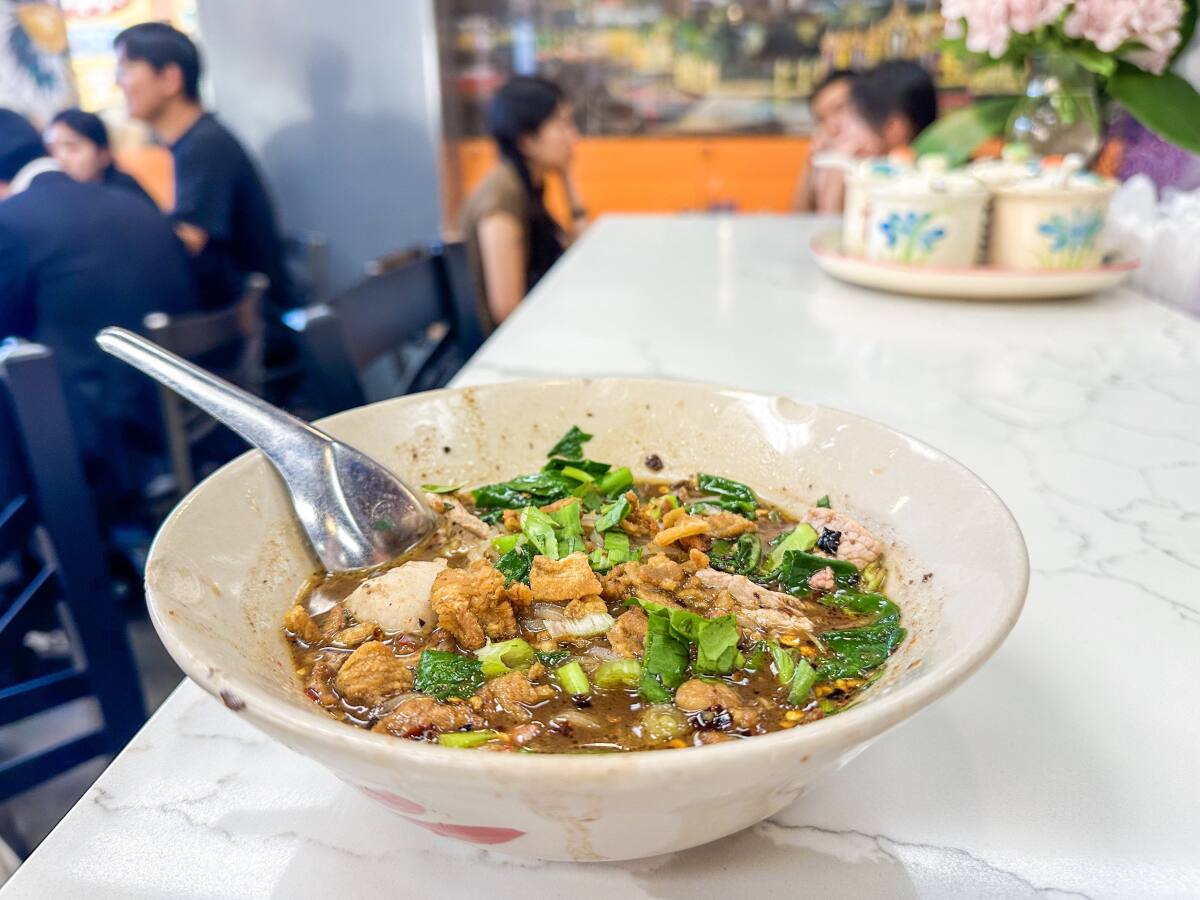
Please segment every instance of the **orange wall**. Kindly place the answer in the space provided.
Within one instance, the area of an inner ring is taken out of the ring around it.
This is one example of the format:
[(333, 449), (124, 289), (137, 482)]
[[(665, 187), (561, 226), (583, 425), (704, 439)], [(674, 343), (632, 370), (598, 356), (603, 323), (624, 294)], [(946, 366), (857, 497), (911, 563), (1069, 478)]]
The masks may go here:
[[(793, 192), (808, 155), (808, 139), (772, 136), (768, 137), (656, 138), (583, 137), (576, 149), (575, 176), (590, 216), (611, 212), (674, 212), (704, 210), (731, 203), (738, 212), (783, 212), (790, 209)], [(495, 148), (488, 139), (470, 139), (459, 143), (457, 156), (464, 196), (469, 193), (495, 162)], [(547, 204), (553, 214), (566, 221), (566, 203), (559, 184), (554, 181), (547, 186)], [(447, 205), (448, 222), (456, 227), (462, 201), (450, 196)], [(449, 161), (453, 167), (455, 160), (452, 150)]]

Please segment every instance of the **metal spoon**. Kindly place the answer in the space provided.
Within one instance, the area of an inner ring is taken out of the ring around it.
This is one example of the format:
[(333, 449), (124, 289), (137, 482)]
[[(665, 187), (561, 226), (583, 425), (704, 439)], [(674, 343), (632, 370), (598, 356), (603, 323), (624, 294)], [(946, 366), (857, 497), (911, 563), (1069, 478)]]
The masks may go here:
[(435, 516), (420, 496), (378, 462), (316, 428), (125, 329), (108, 326), (95, 337), (100, 348), (136, 368), (204, 410), (260, 450), (275, 467), (288, 489), (294, 509), (320, 562), (329, 573), (365, 568), (385, 563), (416, 545), (434, 528)]

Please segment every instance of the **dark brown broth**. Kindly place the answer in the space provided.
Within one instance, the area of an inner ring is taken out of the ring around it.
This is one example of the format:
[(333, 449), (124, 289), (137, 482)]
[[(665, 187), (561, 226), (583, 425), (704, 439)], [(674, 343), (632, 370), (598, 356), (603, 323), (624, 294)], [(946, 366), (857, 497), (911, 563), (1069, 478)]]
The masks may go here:
[[(647, 733), (643, 718), (651, 706), (639, 697), (636, 689), (600, 689), (594, 684), (587, 698), (572, 697), (559, 686), (548, 668), (536, 681), (555, 688), (551, 698), (526, 708), (541, 732), (518, 748), (513, 741), (492, 741), (484, 749), (547, 752), (600, 752), (674, 748), (773, 732), (817, 719), (848, 704), (865, 684), (861, 678), (817, 685), (816, 697), (800, 709), (787, 703), (788, 689), (780, 685), (768, 655), (757, 670), (737, 670), (731, 675), (703, 679), (735, 688), (740, 704), (760, 710), (757, 723), (751, 728), (733, 728), (719, 710), (700, 713), (679, 713), (679, 735), (665, 740)], [(358, 624), (340, 603), (373, 572), (313, 577), (298, 601), (312, 612), (314, 621), (327, 634)], [(354, 647), (309, 646), (288, 632), (295, 668), (310, 697), (317, 701), (319, 692), (311, 686), (318, 661), (350, 656)], [(455, 650), (469, 657), (449, 636), (437, 630), (429, 639), (377, 632), (374, 638), (389, 646), (399, 659), (415, 668), (424, 649)], [(817, 633), (863, 625), (862, 619), (810, 598), (796, 602)], [(351, 705), (339, 695), (332, 678), (327, 684), (337, 701), (324, 707), (330, 715), (359, 727), (372, 728), (386, 715), (388, 702), (373, 710)], [(770, 541), (797, 523), (786, 512), (764, 505), (768, 513), (757, 520), (764, 555), (770, 551)], [(589, 647), (609, 648), (604, 635), (560, 647), (572, 651), (572, 659), (586, 661)], [(486, 721), (484, 727), (508, 734), (514, 731), (514, 720), (508, 715), (477, 711)], [(643, 503), (667, 491), (667, 485), (639, 481), (634, 489)], [(436, 549), (426, 545), (394, 563), (439, 558)], [(821, 649), (809, 642), (793, 644), (805, 659), (815, 660)], [(522, 625), (519, 636), (535, 646), (543, 635)], [(605, 602), (614, 619), (629, 609), (622, 601)], [(693, 489), (685, 482), (669, 486), (686, 502)], [(465, 566), (466, 556), (459, 554), (446, 557), (451, 568)], [(630, 540), (633, 547), (645, 546), (646, 540)], [(435, 740), (436, 734), (424, 733), (416, 737)], [(659, 719), (675, 714), (661, 711), (663, 704), (658, 711)], [(462, 697), (450, 702), (467, 702)]]

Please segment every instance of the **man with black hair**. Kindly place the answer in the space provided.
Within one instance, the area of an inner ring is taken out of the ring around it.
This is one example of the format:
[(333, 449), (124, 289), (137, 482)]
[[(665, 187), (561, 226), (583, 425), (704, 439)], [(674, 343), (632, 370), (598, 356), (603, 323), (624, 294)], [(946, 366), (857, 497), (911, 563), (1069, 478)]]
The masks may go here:
[(148, 203), (127, 192), (70, 178), (47, 155), (37, 130), (19, 114), (0, 108), (0, 338), (16, 336), (40, 342), (52, 349), (63, 377), (69, 409), (90, 478), (98, 492), (102, 514), (108, 515), (120, 498), (136, 495), (149, 477), (149, 460), (162, 458), (155, 389), (148, 379), (99, 349), (94, 340), (97, 331), (110, 324), (139, 330), (146, 315), (155, 311), (176, 314), (197, 309), (186, 253), (166, 217)]
[(114, 41), (118, 59), (117, 82), (125, 96), (130, 116), (147, 123), (158, 138), (169, 147), (174, 160), (175, 204), (171, 213), (178, 234), (192, 256), (194, 273), (203, 304), (222, 307), (237, 300), (247, 275), (259, 271), (271, 280), (266, 306), (269, 334), (281, 314), (292, 305), (283, 263), (282, 246), (271, 201), (257, 169), (235, 137), (211, 114), (204, 111), (199, 98), (201, 59), (197, 48), (188, 36), (164, 23), (140, 23), (121, 32)]

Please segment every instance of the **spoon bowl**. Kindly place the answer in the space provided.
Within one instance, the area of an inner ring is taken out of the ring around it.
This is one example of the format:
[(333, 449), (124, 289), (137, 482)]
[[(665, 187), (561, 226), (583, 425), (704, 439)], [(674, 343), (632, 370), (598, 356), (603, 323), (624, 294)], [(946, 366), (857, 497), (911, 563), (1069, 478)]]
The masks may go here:
[(99, 332), (96, 339), (101, 348), (184, 397), (258, 448), (274, 466), (287, 488), (295, 513), (316, 555), (328, 573), (335, 573), (372, 567), (386, 563), (415, 546), (433, 530), (435, 517), (420, 495), (382, 465), (360, 451), (126, 329), (110, 327)]

